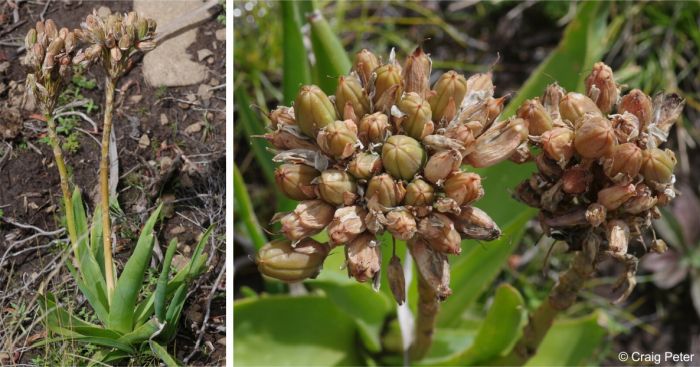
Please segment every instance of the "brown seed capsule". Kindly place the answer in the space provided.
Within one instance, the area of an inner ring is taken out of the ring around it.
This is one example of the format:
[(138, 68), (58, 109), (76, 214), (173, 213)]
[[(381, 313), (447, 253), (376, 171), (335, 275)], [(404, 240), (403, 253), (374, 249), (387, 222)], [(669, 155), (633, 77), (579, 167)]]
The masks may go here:
[[(653, 122), (656, 127), (663, 135), (667, 135), (670, 129), (678, 120), (685, 105), (685, 101), (682, 97), (675, 93), (670, 93), (668, 94), (661, 94), (654, 97), (653, 106), (654, 113)], [(661, 144), (662, 140), (666, 136), (653, 136), (657, 142), (657, 145)]]
[(429, 205), (433, 203), (435, 194), (433, 186), (423, 180), (419, 179), (416, 179), (407, 185), (406, 189), (406, 193), (404, 201), (404, 204), (414, 206), (420, 206)]
[(393, 135), (387, 139), (382, 148), (382, 161), (385, 169), (394, 177), (398, 179), (411, 180), (415, 174), (419, 172), (426, 160), (426, 155), (420, 143), (413, 138), (403, 135)]
[(461, 214), (452, 216), (455, 228), (458, 232), (464, 235), (467, 239), (484, 240), (490, 241), (496, 239), (501, 236), (501, 231), (493, 219), (490, 218), (487, 213), (480, 209), (472, 206), (462, 206), (460, 212)]
[(316, 194), (313, 187), (312, 181), (321, 174), (314, 168), (301, 164), (284, 164), (275, 169), (275, 180), (279, 189), (288, 197), (295, 200), (307, 200), (316, 198)]
[(432, 133), (434, 129), (434, 125), (432, 121), (432, 115), (429, 103), (416, 93), (411, 92), (404, 95), (397, 105), (400, 111), (406, 114), (399, 119), (400, 128), (409, 136), (419, 140)]
[(459, 172), (451, 175), (444, 183), (444, 191), (446, 195), (454, 200), (460, 206), (479, 200), (485, 194), (481, 182), (481, 178), (478, 174), (470, 172)]
[(353, 69), (359, 76), (363, 86), (367, 86), (370, 80), (371, 76), (373, 72), (379, 65), (379, 61), (377, 57), (370, 51), (366, 49), (363, 49), (355, 55), (354, 65), (353, 63)]
[(428, 55), (424, 53), (421, 47), (417, 47), (408, 57), (405, 64), (403, 72), (403, 78), (405, 82), (405, 92), (413, 92), (417, 93), (424, 99), (429, 91), (429, 78), (430, 76), (432, 63)]
[(507, 121), (495, 125), (477, 138), (474, 144), (474, 151), (464, 158), (473, 166), (476, 167), (489, 167), (506, 159), (512, 155), (517, 148), (528, 136), (528, 130), (525, 121), (520, 118), (512, 118)]
[(354, 179), (347, 173), (343, 171), (333, 169), (322, 171), (320, 178), (317, 179), (319, 196), (325, 201), (334, 205), (351, 205), (357, 197), (357, 186)]
[(603, 117), (602, 113), (593, 100), (582, 94), (574, 92), (569, 92), (560, 100), (559, 109), (562, 119), (568, 120), (572, 125), (577, 126), (579, 121), (584, 115), (588, 113), (593, 115)]
[(643, 184), (638, 184), (636, 188), (636, 192), (634, 196), (622, 205), (622, 211), (626, 213), (634, 214), (634, 215), (642, 213), (655, 207), (658, 201), (657, 197), (653, 196), (653, 192), (647, 185)]
[(599, 116), (586, 115), (575, 132), (574, 146), (578, 154), (585, 158), (594, 159), (609, 155), (616, 143), (616, 137), (611, 125), (610, 121), (603, 117)]
[(622, 97), (618, 107), (618, 112), (621, 114), (628, 112), (636, 116), (640, 124), (640, 131), (645, 131), (652, 119), (653, 107), (651, 98), (639, 89), (632, 89), (629, 93)]
[(376, 76), (375, 81), (373, 98), (375, 111), (388, 112), (393, 105), (396, 104), (403, 91), (403, 80), (401, 74), (401, 68), (396, 64), (391, 63), (379, 67), (375, 70)]
[(610, 113), (617, 102), (619, 95), (619, 88), (615, 82), (611, 68), (601, 61), (594, 64), (591, 74), (587, 78), (585, 82), (587, 95), (594, 101), (602, 113), (606, 114)]
[(619, 182), (628, 181), (637, 176), (641, 168), (643, 157), (642, 151), (635, 143), (625, 143), (614, 147), (610, 156), (605, 161), (603, 165), (605, 174), (615, 182)]
[(405, 301), (406, 297), (405, 290), (405, 279), (403, 269), (400, 260), (397, 256), (393, 255), (389, 262), (389, 266), (387, 272), (387, 277), (393, 295), (398, 305), (402, 305)]
[(544, 150), (548, 157), (556, 161), (560, 167), (564, 168), (572, 158), (574, 153), (574, 147), (573, 143), (574, 139), (574, 132), (568, 128), (560, 127), (562, 128), (555, 128), (544, 133), (542, 135), (541, 143)]
[(364, 219), (367, 214), (366, 210), (359, 206), (349, 206), (347, 207), (339, 208), (335, 211), (333, 219), (327, 228), (328, 233), (331, 244), (338, 245), (347, 243), (355, 238), (366, 230)]
[(606, 207), (598, 203), (592, 203), (587, 207), (585, 214), (586, 221), (593, 227), (597, 227), (604, 223), (606, 219), (607, 215), (607, 211)]
[(273, 216), (273, 221), (279, 219), (282, 226), (281, 231), (287, 238), (294, 241), (320, 233), (332, 220), (334, 212), (334, 208), (320, 200), (307, 200), (299, 203), (292, 213)]
[(427, 241), (434, 250), (440, 252), (459, 255), (461, 252), (461, 238), (459, 234), (456, 230), (453, 221), (446, 215), (438, 213), (431, 213), (428, 217), (421, 219), (418, 226), (418, 234)]
[(259, 271), (264, 275), (287, 282), (298, 282), (310, 278), (315, 278), (319, 273), (322, 267), (323, 263), (329, 252), (329, 247), (309, 238), (301, 241), (293, 247), (290, 241), (285, 239), (274, 240), (261, 248), (256, 257), (256, 261)]
[(379, 204), (386, 208), (390, 208), (398, 206), (402, 201), (405, 195), (406, 191), (403, 184), (394, 180), (390, 175), (385, 173), (372, 177), (369, 181), (365, 195), (368, 201), (374, 197)]
[(462, 161), (462, 156), (458, 150), (445, 150), (437, 152), (431, 156), (426, 164), (422, 175), (429, 181), (436, 184), (440, 184), (453, 172), (458, 171)]
[(407, 209), (397, 209), (389, 211), (386, 215), (385, 228), (397, 238), (405, 241), (413, 238), (417, 230), (416, 220), (412, 214)]
[(388, 121), (388, 117), (385, 113), (377, 112), (373, 114), (364, 116), (358, 123), (358, 137), (363, 144), (367, 145), (371, 143), (383, 143), (390, 131), (390, 126)]
[(352, 120), (346, 120), (344, 121), (334, 121), (323, 128), (318, 132), (316, 140), (319, 146), (323, 152), (337, 160), (341, 160), (350, 157), (354, 153), (359, 141), (357, 135), (357, 127)]
[(431, 109), (434, 121), (438, 123), (442, 121), (450, 122), (454, 118), (467, 92), (467, 83), (464, 76), (454, 71), (448, 71), (440, 76), (434, 86), (434, 90), (429, 99)]
[(553, 121), (561, 122), (562, 118), (560, 112), (559, 105), (565, 94), (565, 90), (556, 83), (554, 83), (547, 86), (542, 99), (542, 103), (547, 113), (551, 116)]
[(491, 71), (486, 73), (481, 73), (475, 74), (469, 77), (467, 81), (467, 98), (474, 96), (479, 96), (483, 98), (493, 97), (494, 88)]
[(630, 230), (628, 226), (624, 221), (620, 220), (612, 220), (608, 222), (606, 229), (606, 235), (608, 242), (608, 249), (614, 253), (622, 254), (626, 254), (627, 252), (630, 236)]
[(635, 187), (632, 183), (628, 185), (613, 186), (600, 190), (598, 193), (598, 197), (597, 202), (602, 205), (608, 210), (614, 210), (620, 207), (622, 204), (635, 195)]
[(364, 282), (377, 276), (381, 269), (381, 253), (380, 244), (377, 240), (374, 235), (368, 232), (364, 232), (353, 240), (346, 244), (345, 248), (348, 274), (353, 277), (359, 282)]
[(549, 114), (537, 98), (530, 100), (526, 100), (520, 107), (517, 112), (518, 117), (524, 119), (527, 123), (529, 135), (533, 135), (538, 136), (553, 128), (553, 121)]
[(325, 93), (321, 89), (314, 85), (309, 85), (301, 87), (294, 104), (295, 119), (302, 132), (308, 136), (315, 139), (320, 129), (337, 120), (335, 109)]
[(646, 181), (653, 184), (667, 184), (673, 182), (673, 172), (677, 162), (674, 152), (668, 149), (664, 150), (657, 148), (652, 148), (643, 151), (643, 155), (641, 171)]
[(371, 177), (376, 175), (382, 171), (382, 163), (381, 158), (378, 154), (362, 152), (356, 154), (352, 161), (348, 165), (347, 171), (357, 179), (368, 179)]
[(348, 106), (353, 112), (352, 116), (356, 118), (355, 122), (356, 122), (370, 112), (370, 105), (369, 98), (361, 85), (360, 80), (353, 76), (340, 76), (335, 94), (335, 101), (338, 114), (340, 116), (344, 119), (349, 119), (352, 117), (346, 113)]
[(281, 125), (296, 125), (293, 108), (288, 107), (284, 106), (280, 106), (270, 112), (269, 117), (271, 124), (271, 129), (277, 129)]
[(488, 98), (486, 106), (487, 124), (489, 125), (500, 115), (504, 108), (505, 100), (506, 102), (506, 97), (502, 97), (498, 98)]
[(435, 290), (439, 300), (443, 300), (453, 293), (449, 287), (450, 279), (450, 269), (448, 259), (446, 254), (433, 250), (424, 239), (417, 237), (407, 243), (409, 249), (418, 269), (419, 274), (431, 288)]
[(650, 248), (650, 252), (655, 253), (661, 254), (665, 253), (668, 249), (668, 245), (666, 243), (663, 239), (656, 239), (652, 241)]
[(593, 176), (589, 170), (579, 165), (577, 165), (565, 170), (561, 179), (562, 183), (562, 190), (567, 193), (572, 194), (581, 194), (587, 191), (589, 186), (593, 180)]

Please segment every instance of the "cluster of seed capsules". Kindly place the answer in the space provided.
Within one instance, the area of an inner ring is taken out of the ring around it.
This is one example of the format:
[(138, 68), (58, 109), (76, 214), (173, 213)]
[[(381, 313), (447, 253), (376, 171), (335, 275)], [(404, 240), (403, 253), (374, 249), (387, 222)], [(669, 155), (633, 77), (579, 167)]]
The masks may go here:
[[(286, 239), (272, 241), (260, 250), (257, 257), (258, 268), (264, 274), (284, 281), (293, 282), (316, 276), (330, 250), (337, 246), (344, 246), (348, 274), (361, 282), (372, 280), (377, 287), (381, 271), (382, 246), (378, 237), (387, 230), (394, 238), (406, 241), (419, 270), (419, 274), (433, 289), (440, 300), (450, 295), (448, 254), (459, 255), (463, 239), (492, 240), (500, 236), (500, 229), (485, 212), (472, 205), (484, 195), (480, 175), (465, 170), (462, 166), (487, 167), (510, 157), (528, 137), (526, 122), (517, 116), (506, 121), (495, 122), (503, 108), (504, 98), (496, 98), (490, 72), (474, 75), (468, 79), (454, 71), (441, 74), (430, 89), (431, 59), (419, 46), (408, 57), (403, 67), (396, 61), (393, 51), (385, 63), (367, 49), (356, 54), (351, 75), (340, 76), (334, 96), (329, 97), (317, 86), (303, 86), (292, 107), (279, 107), (270, 113), (271, 131), (264, 136), (277, 151), (274, 161), (282, 163), (275, 172), (277, 186), (287, 196), (300, 202), (293, 212), (276, 214), (272, 221), (281, 221), (281, 231)], [(391, 288), (398, 302), (404, 302), (403, 275), (398, 257), (394, 255), (387, 270)], [(322, 244), (309, 237), (324, 231), (328, 232), (329, 244)]]
[(637, 268), (637, 256), (650, 251), (664, 251), (665, 247), (662, 240), (645, 241), (644, 233), (651, 227), (651, 220), (659, 217), (659, 207), (667, 204), (678, 194), (674, 188), (676, 158), (671, 150), (659, 148), (667, 139), (670, 128), (678, 119), (685, 102), (676, 94), (659, 94), (652, 98), (636, 88), (621, 96), (610, 67), (599, 61), (587, 78), (585, 94), (566, 91), (556, 84), (549, 85), (541, 98), (525, 101), (518, 110), (518, 116), (527, 121), (537, 172), (517, 188), (515, 196), (528, 205), (540, 209), (539, 221), (546, 235), (566, 241), (572, 250), (583, 251), (589, 255), (594, 270), (596, 262), (608, 257), (625, 264), (627, 269), (615, 287), (623, 290), (617, 302), (625, 299), (635, 286), (634, 276)]

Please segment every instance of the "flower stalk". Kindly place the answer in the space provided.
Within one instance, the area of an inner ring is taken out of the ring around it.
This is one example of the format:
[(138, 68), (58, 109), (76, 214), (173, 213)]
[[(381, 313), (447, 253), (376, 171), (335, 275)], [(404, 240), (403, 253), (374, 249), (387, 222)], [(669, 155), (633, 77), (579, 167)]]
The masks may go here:
[(109, 154), (109, 147), (112, 125), (112, 118), (114, 98), (115, 84), (115, 79), (108, 76), (105, 79), (105, 110), (103, 124), (103, 130), (99, 171), (100, 200), (102, 221), (103, 235), (104, 263), (108, 300), (111, 304), (111, 298), (115, 287), (114, 282), (115, 277), (112, 256), (112, 247), (111, 238), (112, 234), (110, 217), (109, 202), (109, 173), (110, 169)]

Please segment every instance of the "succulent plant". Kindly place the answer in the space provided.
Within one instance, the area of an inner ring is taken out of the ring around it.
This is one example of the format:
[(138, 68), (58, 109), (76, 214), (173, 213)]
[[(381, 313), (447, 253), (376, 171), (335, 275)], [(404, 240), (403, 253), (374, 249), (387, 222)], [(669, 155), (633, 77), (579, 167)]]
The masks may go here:
[[(385, 63), (367, 49), (358, 52), (350, 75), (339, 77), (335, 95), (330, 97), (314, 85), (301, 87), (293, 107), (279, 107), (270, 113), (270, 132), (264, 136), (277, 151), (274, 161), (282, 163), (276, 174), (279, 189), (292, 199), (303, 200), (292, 213), (279, 213), (273, 220), (281, 221), (283, 234), (293, 247), (326, 228), (329, 234), (328, 249), (344, 245), (348, 274), (360, 282), (372, 281), (378, 288), (383, 248), (379, 235), (386, 231), (396, 238), (406, 241), (418, 264), (420, 272), (435, 301), (450, 295), (448, 254), (460, 254), (462, 239), (493, 240), (501, 234), (498, 227), (485, 212), (473, 206), (484, 194), (479, 174), (465, 171), (462, 165), (489, 166), (509, 158), (527, 137), (527, 127), (522, 117), (495, 122), (503, 107), (503, 98), (495, 98), (490, 73), (478, 74), (468, 78), (452, 70), (439, 77), (431, 90), (429, 84), (432, 61), (419, 47), (408, 56), (403, 68), (396, 60), (393, 52)], [(282, 248), (278, 239), (262, 248), (258, 257), (262, 274), (286, 281), (300, 281), (318, 273), (308, 270), (310, 265), (270, 256), (272, 248)], [(397, 302), (404, 303), (403, 278), (399, 258), (393, 255), (387, 273)], [(287, 270), (282, 278), (279, 267), (301, 267)], [(440, 274), (430, 263), (439, 259)]]
[(599, 61), (586, 80), (586, 93), (567, 92), (556, 84), (550, 85), (541, 100), (537, 98), (523, 103), (517, 114), (530, 125), (529, 143), (537, 152), (534, 158), (538, 171), (528, 180), (520, 184), (515, 196), (525, 203), (540, 210), (539, 221), (545, 233), (552, 237), (566, 241), (570, 249), (583, 255), (573, 261), (567, 276), (562, 276), (550, 299), (554, 309), (565, 309), (575, 300), (574, 283), (581, 284), (584, 279), (591, 276), (599, 260), (608, 257), (625, 264), (626, 270), (616, 285), (616, 289), (622, 289), (616, 303), (626, 299), (634, 288), (637, 259), (636, 255), (665, 248), (655, 243), (647, 243), (645, 235), (653, 220), (660, 216), (659, 207), (668, 204), (676, 195), (673, 172), (676, 162), (674, 152), (659, 148), (666, 140), (670, 129), (680, 115), (685, 102), (677, 94), (659, 94), (653, 99), (636, 88), (620, 98), (620, 87), (615, 83), (612, 69)]

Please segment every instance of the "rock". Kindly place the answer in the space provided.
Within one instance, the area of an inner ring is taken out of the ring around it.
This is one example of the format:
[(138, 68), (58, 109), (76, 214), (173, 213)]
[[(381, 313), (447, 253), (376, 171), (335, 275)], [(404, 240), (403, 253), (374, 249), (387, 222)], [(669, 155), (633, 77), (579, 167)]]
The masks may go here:
[(226, 30), (225, 28), (221, 28), (215, 32), (215, 38), (219, 41), (225, 41), (226, 39)]
[(198, 59), (200, 62), (205, 60), (208, 58), (213, 57), (213, 55), (214, 55), (212, 51), (208, 49), (201, 49), (197, 51)]
[(15, 108), (8, 108), (0, 110), (0, 140), (12, 140), (16, 138), (21, 131), (23, 125), (21, 115), (19, 110)]
[[(143, 61), (143, 71), (145, 80), (152, 86), (164, 86), (171, 87), (192, 85), (202, 83), (208, 76), (208, 67), (192, 59), (187, 50), (197, 37), (198, 27), (189, 27), (189, 29), (165, 40), (152, 51), (145, 54)], [(169, 1), (165, 7), (163, 2), (148, 0), (134, 0), (133, 5), (134, 11), (155, 19), (158, 25), (156, 33), (173, 31), (168, 28), (180, 17), (195, 13), (206, 2), (201, 0), (183, 1)], [(205, 11), (196, 16), (187, 23), (191, 25), (208, 20), (209, 14)], [(187, 26), (186, 23), (179, 26)]]
[(145, 149), (150, 146), (151, 142), (149, 137), (147, 134), (143, 134), (140, 138), (138, 144), (139, 148), (141, 149)]
[(172, 235), (177, 236), (177, 235), (185, 233), (186, 229), (182, 226), (177, 226), (173, 228), (168, 232)]
[(131, 97), (130, 95), (128, 99), (130, 104), (138, 104), (143, 98), (143, 96), (141, 95), (132, 95)]
[(210, 86), (206, 84), (201, 84), (198, 88), (197, 95), (204, 101), (208, 102), (211, 98), (213, 95), (213, 91), (212, 91)]
[(203, 126), (204, 125), (200, 122), (196, 122), (196, 123), (190, 125), (185, 128), (184, 132), (189, 135), (191, 135), (200, 132)]
[(163, 126), (168, 124), (169, 122), (167, 115), (165, 113), (161, 113), (160, 116), (160, 124), (163, 125)]

